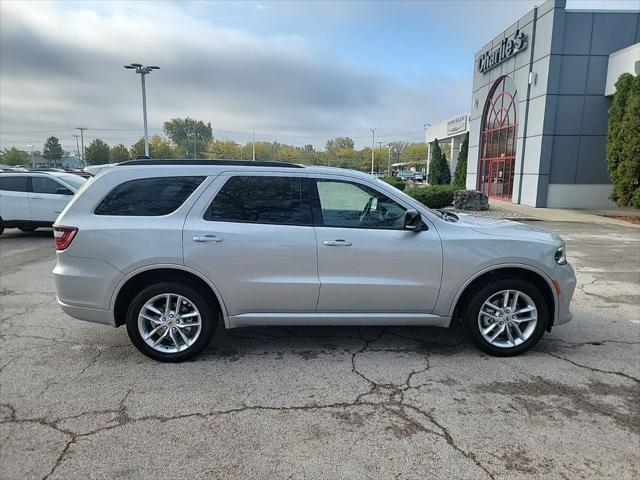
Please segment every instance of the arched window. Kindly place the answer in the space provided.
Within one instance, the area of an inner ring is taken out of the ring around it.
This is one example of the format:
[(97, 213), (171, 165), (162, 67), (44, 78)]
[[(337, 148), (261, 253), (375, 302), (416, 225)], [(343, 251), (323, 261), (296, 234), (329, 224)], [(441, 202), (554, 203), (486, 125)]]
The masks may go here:
[(478, 189), (491, 197), (497, 198), (510, 199), (512, 195), (517, 133), (517, 93), (515, 84), (509, 76), (503, 76), (494, 83), (485, 103), (481, 130), (480, 149), (480, 157), (478, 181)]

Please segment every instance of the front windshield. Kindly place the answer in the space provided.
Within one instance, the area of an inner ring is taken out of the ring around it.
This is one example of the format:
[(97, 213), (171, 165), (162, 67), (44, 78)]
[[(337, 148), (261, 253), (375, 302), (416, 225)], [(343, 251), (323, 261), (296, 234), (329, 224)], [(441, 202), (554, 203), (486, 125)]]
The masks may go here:
[(86, 182), (85, 178), (78, 175), (70, 174), (61, 174), (56, 176), (66, 183), (72, 186), (76, 189), (81, 188)]

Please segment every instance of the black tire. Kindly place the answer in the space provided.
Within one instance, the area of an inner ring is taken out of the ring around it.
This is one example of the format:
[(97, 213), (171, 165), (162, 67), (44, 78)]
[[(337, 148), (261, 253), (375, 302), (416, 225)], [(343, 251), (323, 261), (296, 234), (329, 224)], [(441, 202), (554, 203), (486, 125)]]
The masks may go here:
[[(161, 362), (168, 362), (173, 363), (185, 361), (194, 358), (210, 343), (216, 327), (218, 312), (215, 312), (211, 305), (199, 291), (189, 285), (171, 281), (155, 283), (142, 289), (130, 303), (126, 316), (126, 325), (128, 334), (135, 347), (142, 353), (148, 357)], [(200, 313), (201, 323), (201, 331), (195, 342), (184, 350), (172, 353), (158, 351), (146, 343), (138, 327), (138, 317), (145, 303), (154, 297), (167, 293), (176, 294), (182, 296), (194, 305)]]
[[(462, 320), (463, 327), (467, 335), (480, 350), (494, 356), (503, 357), (515, 356), (524, 353), (538, 343), (545, 331), (549, 320), (549, 313), (547, 304), (539, 288), (527, 281), (516, 277), (508, 278), (503, 277), (478, 289), (467, 301)], [(485, 301), (495, 294), (505, 290), (516, 290), (523, 293), (532, 300), (537, 311), (537, 322), (535, 328), (524, 342), (512, 347), (505, 347), (495, 346), (482, 336), (478, 319), (479, 313)]]
[(18, 227), (19, 230), (23, 232), (32, 232), (36, 230), (38, 228), (36, 227)]

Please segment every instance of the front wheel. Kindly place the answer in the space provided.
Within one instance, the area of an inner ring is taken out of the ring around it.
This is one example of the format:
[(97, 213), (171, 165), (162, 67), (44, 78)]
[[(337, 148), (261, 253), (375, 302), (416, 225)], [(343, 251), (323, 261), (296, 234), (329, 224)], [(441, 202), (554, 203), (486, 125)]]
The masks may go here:
[(146, 287), (134, 298), (129, 307), (126, 318), (127, 332), (132, 342), (141, 353), (155, 360), (166, 362), (179, 362), (191, 359), (197, 355), (209, 344), (216, 326), (216, 317), (211, 306), (199, 291), (187, 285), (175, 282), (159, 282)]
[(543, 296), (538, 287), (527, 281), (514, 278), (504, 278), (486, 285), (473, 294), (468, 303), (463, 320), (463, 325), (467, 334), (477, 347), (481, 350), (492, 355), (504, 357), (521, 354), (537, 344), (546, 329), (549, 318), (548, 308)]
[(37, 227), (18, 227), (19, 230), (23, 232), (31, 232), (35, 231)]

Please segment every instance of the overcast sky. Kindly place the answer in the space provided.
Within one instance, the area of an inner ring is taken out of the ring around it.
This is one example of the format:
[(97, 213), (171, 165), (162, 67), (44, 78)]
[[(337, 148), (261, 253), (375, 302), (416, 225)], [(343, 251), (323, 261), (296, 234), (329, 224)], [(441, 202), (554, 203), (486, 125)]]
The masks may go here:
[[(22, 2), (1, 0), (0, 5), (0, 146), (39, 150), (49, 134), (59, 137), (65, 150), (75, 149), (74, 126), (88, 127), (84, 143), (97, 136), (110, 143), (133, 144), (142, 134), (140, 77), (122, 67), (131, 61), (162, 67), (146, 78), (150, 132), (159, 134), (164, 120), (188, 116), (213, 123), (214, 136), (245, 142), (250, 138), (252, 123), (256, 125), (256, 139), (323, 146), (328, 137), (350, 135), (360, 147), (368, 142), (369, 128), (375, 127), (381, 140), (421, 141), (423, 123), (435, 123), (469, 110), (474, 52), (539, 2), (532, 1), (326, 2), (136, 2)], [(637, 8), (638, 0), (573, 0), (570, 8)]]

